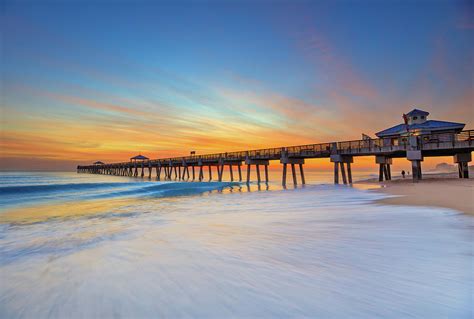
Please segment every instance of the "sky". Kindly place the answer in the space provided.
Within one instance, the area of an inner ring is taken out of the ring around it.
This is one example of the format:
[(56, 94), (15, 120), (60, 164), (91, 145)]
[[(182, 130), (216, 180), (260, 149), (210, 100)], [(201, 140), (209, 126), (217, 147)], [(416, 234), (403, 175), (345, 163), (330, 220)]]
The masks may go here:
[(139, 153), (155, 158), (184, 155), (194, 150), (199, 154), (312, 143), (360, 139), (362, 132), (369, 135), (402, 122), (402, 115), (415, 107), (431, 112), (429, 118), (466, 123), (467, 130), (473, 128), (474, 75), (474, 2), (470, 1), (142, 1), (0, 1), (1, 57), (0, 169), (70, 169), (99, 160), (106, 162), (123, 161)]

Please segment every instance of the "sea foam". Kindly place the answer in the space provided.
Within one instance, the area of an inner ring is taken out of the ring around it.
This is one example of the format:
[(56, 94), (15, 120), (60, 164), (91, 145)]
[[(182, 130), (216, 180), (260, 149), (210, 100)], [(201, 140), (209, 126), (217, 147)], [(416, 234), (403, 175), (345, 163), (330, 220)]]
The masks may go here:
[[(152, 318), (240, 318), (247, 317), (270, 318), (304, 317), (319, 318), (470, 318), (473, 280), (472, 265), (472, 219), (452, 210), (419, 207), (379, 205), (373, 202), (385, 195), (342, 186), (326, 185), (309, 185), (303, 188), (272, 191), (248, 191), (245, 187), (221, 185), (224, 191), (220, 193), (213, 190), (191, 196), (173, 197), (144, 196), (130, 204), (74, 219), (60, 218), (27, 225), (3, 224), (0, 230), (0, 318), (94, 318), (115, 317)], [(144, 185), (152, 190), (161, 187)], [(174, 185), (170, 188), (190, 187)]]

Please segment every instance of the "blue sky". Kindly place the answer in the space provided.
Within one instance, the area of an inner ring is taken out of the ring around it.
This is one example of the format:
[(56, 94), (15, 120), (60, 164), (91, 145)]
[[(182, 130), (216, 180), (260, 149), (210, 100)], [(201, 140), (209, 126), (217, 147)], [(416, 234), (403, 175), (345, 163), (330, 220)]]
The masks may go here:
[[(157, 156), (183, 153), (195, 145), (202, 152), (357, 138), (363, 132), (371, 134), (401, 121), (401, 114), (415, 106), (430, 111), (433, 118), (472, 123), (473, 79), (473, 2), (453, 1), (154, 1), (2, 1), (2, 142), (6, 150), (1, 157), (12, 159), (25, 158), (54, 161), (87, 161), (91, 152), (109, 160), (118, 159), (141, 139), (139, 148)], [(161, 145), (152, 142), (158, 136)]]

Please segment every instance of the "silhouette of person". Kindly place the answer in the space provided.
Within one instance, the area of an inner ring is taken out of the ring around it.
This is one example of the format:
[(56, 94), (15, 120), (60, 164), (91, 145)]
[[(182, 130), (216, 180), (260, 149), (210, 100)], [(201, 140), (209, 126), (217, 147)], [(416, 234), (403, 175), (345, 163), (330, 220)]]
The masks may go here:
[(402, 170), (401, 174), (404, 179), (405, 177), (405, 172), (406, 171)]

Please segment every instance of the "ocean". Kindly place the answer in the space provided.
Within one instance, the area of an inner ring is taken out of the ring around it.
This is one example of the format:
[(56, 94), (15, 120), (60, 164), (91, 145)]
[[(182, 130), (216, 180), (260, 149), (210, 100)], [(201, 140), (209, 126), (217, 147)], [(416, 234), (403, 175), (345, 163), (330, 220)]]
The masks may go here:
[[(124, 177), (52, 172), (2, 172), (0, 176), (0, 318), (472, 318), (474, 275), (472, 217), (444, 208), (381, 205), (375, 201), (388, 196), (365, 188), (331, 184), (333, 174), (307, 171), (307, 185), (292, 187), (288, 177), (288, 189), (282, 189), (277, 173), (273, 171), (269, 185), (244, 184), (227, 182), (160, 182)], [(354, 173), (355, 180), (373, 177), (370, 173)]]

